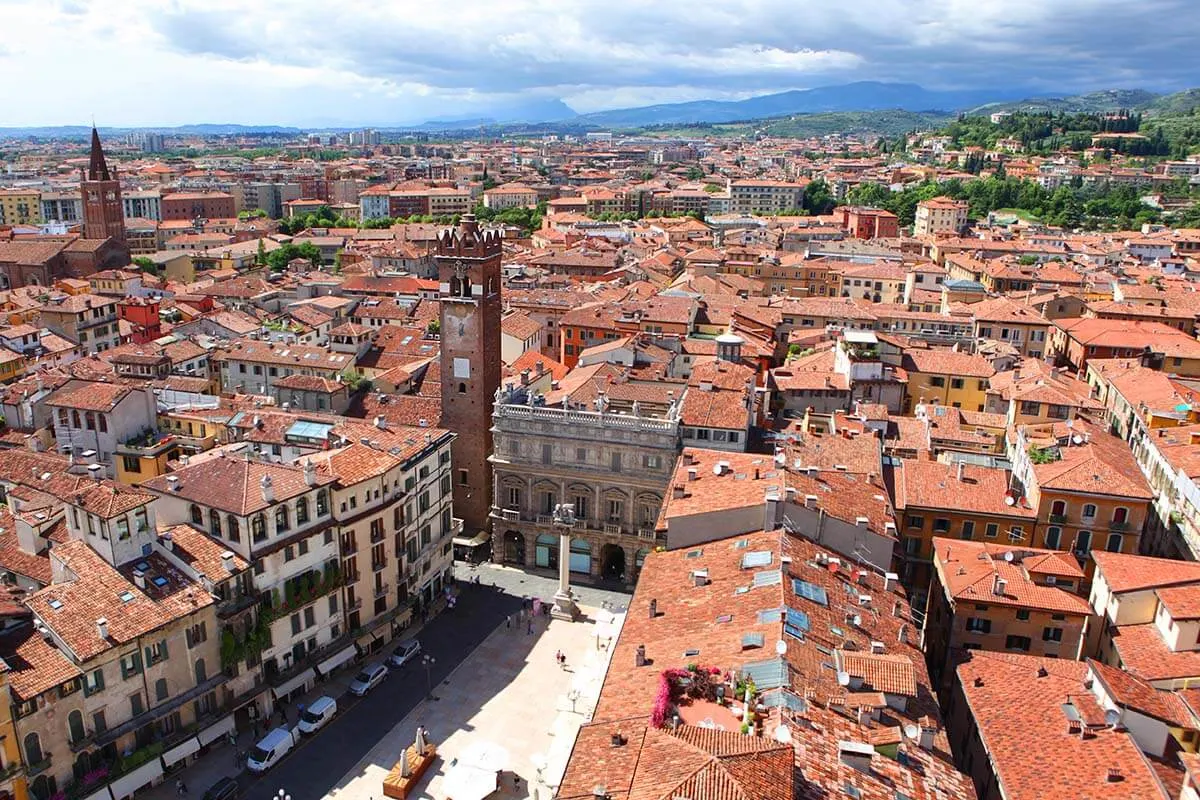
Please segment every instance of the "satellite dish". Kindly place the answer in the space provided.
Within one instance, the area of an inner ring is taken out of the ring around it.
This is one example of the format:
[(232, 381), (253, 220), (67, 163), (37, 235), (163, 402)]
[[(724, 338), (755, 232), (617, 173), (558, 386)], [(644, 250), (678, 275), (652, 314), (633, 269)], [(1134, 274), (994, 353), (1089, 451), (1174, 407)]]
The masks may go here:
[(1011, 563), (1014, 559), (1014, 555), (1012, 551), (1008, 551), (1003, 554), (1004, 561)]
[(1005, 496), (1004, 501), (1007, 506), (1014, 506), (1016, 501), (1012, 496)]
[(787, 650), (787, 643), (781, 639), (777, 641), (775, 648), (777, 654), (781, 656), (785, 654)]
[(837, 681), (840, 686), (848, 686), (850, 682), (850, 677), (849, 673), (842, 671), (837, 672)]
[(1119, 711), (1115, 709), (1110, 709), (1105, 712), (1105, 720), (1107, 725), (1111, 727), (1118, 724), (1121, 716)]
[(723, 470), (721, 465), (722, 464), (718, 463), (713, 465), (712, 471), (714, 475), (719, 476), (722, 474)]
[(910, 723), (904, 726), (903, 731), (906, 737), (914, 740), (918, 738), (920, 732), (919, 727), (915, 724)]
[(790, 730), (785, 725), (781, 724), (775, 729), (774, 737), (776, 741), (782, 744), (789, 744), (791, 740)]
[(1072, 419), (1068, 419), (1065, 424), (1068, 429), (1072, 429), (1074, 426), (1074, 420)]
[(1084, 440), (1080, 435), (1076, 434), (1072, 437), (1072, 442), (1077, 445), (1082, 444)]

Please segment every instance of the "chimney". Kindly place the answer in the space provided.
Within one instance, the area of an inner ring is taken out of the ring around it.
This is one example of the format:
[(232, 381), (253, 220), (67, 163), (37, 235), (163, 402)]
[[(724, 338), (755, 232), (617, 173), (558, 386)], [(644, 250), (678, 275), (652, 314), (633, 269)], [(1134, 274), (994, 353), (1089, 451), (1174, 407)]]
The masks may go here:
[(146, 587), (145, 573), (140, 570), (133, 570), (133, 576), (134, 582), (137, 588), (144, 590)]
[(646, 656), (645, 644), (639, 644), (635, 651), (635, 667), (641, 667), (647, 664)]
[(651, 598), (649, 602), (648, 615), (650, 619), (656, 618), (658, 614), (657, 607), (657, 601), (655, 598)]
[(928, 717), (923, 717), (920, 721), (919, 747), (927, 751), (932, 750), (934, 743), (934, 738), (937, 732), (938, 728), (935, 722)]
[(272, 482), (270, 475), (263, 475), (260, 481), (260, 485), (264, 502), (269, 504), (274, 502), (275, 497)]
[(960, 483), (964, 480), (964, 476), (965, 464), (962, 460), (957, 463), (957, 479)]
[(160, 540), (165, 549), (169, 551), (173, 551), (173, 538), (172, 534), (168, 532), (163, 535)]
[(692, 581), (694, 586), (701, 587), (708, 584), (708, 573), (707, 569), (698, 569), (692, 571)]
[(683, 484), (675, 484), (673, 487), (673, 498), (683, 498), (686, 494), (686, 490)]
[(1121, 768), (1113, 766), (1108, 768), (1106, 776), (1107, 781), (1111, 783), (1119, 782), (1124, 778), (1120, 769)]
[(100, 639), (104, 640), (108, 640), (108, 622), (106, 618), (102, 617), (95, 620), (97, 632)]
[[(304, 479), (306, 484), (311, 487), (316, 485), (317, 481), (315, 466), (311, 460), (309, 460), (304, 463), (303, 470)], [(265, 475), (263, 479), (267, 479)]]
[(593, 800), (609, 800), (607, 789), (604, 785), (598, 785), (592, 788), (592, 794)]
[(383, 430), (387, 430), (387, 425), (386, 418), (381, 415), (377, 415), (374, 419), (374, 424), (378, 429)]
[(231, 551), (228, 550), (221, 553), (221, 560), (222, 566), (227, 572), (232, 574), (234, 571), (234, 566), (235, 554)]
[(695, 468), (689, 468), (687, 472), (689, 482), (697, 480), (698, 474), (698, 470)]
[(93, 463), (88, 466), (87, 469), (91, 477), (98, 483), (100, 482), (102, 477), (101, 472), (104, 468), (99, 464)]
[(892, 589), (898, 581), (898, 574), (891, 572), (886, 572), (884, 576), (884, 591), (891, 591)]
[(993, 594), (1000, 597), (1004, 597), (1007, 585), (1007, 581), (997, 574), (994, 576), (993, 587)]
[(770, 492), (765, 495), (763, 531), (771, 531), (776, 529), (779, 514), (780, 496), (775, 492)]
[(169, 475), (166, 479), (168, 485), (168, 489), (173, 492), (178, 492), (180, 487), (180, 481), (177, 475)]
[(804, 505), (806, 509), (815, 509), (817, 506), (818, 498), (816, 495), (808, 494), (805, 496)]

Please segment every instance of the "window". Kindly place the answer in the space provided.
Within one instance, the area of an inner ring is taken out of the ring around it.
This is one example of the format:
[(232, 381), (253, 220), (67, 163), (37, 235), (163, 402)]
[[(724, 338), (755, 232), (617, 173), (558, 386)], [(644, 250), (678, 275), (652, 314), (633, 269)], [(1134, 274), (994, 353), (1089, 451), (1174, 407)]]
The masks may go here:
[(1116, 525), (1124, 526), (1128, 521), (1128, 509), (1124, 507), (1119, 507), (1114, 509), (1112, 518), (1112, 522)]
[(1010, 542), (1015, 543), (1023, 540), (1024, 538), (1023, 526), (1011, 526), (1009, 532)]
[(930, 386), (938, 388), (943, 388), (945, 385), (945, 378), (938, 376), (936, 376), (929, 379)]
[(990, 538), (995, 538), (998, 534), (998, 523), (988, 523), (985, 528), (985, 537)]
[(1030, 619), (1030, 611), (1027, 609), (1018, 609), (1016, 612), (1016, 620), (1026, 621)]
[(1037, 416), (1040, 414), (1041, 404), (1035, 401), (1020, 401), (1019, 412), (1022, 416)]
[(952, 378), (950, 382), (951, 388), (956, 389), (962, 389), (964, 385), (964, 380), (960, 378)]
[(210, 509), (209, 513), (210, 525), (210, 531), (215, 537), (220, 538), (222, 533), (222, 530), (220, 514), (216, 509)]
[(975, 633), (981, 633), (985, 634), (990, 633), (991, 625), (991, 620), (984, 618), (969, 617), (967, 618), (966, 627), (967, 631)]
[(192, 504), (190, 507), (190, 511), (191, 521), (198, 526), (203, 526), (203, 517), (201, 509), (198, 505)]
[(146, 666), (152, 666), (167, 659), (169, 655), (166, 639), (164, 639), (145, 648), (146, 662)]
[(1121, 552), (1124, 538), (1120, 533), (1110, 533), (1107, 538), (1106, 547), (1105, 549), (1110, 552)]
[(226, 516), (226, 526), (229, 540), (233, 542), (239, 542), (240, 538), (239, 523), (237, 518), (231, 514)]
[(908, 528), (919, 529), (923, 528), (924, 521), (922, 516), (910, 515), (906, 519), (906, 524)]
[(935, 518), (933, 526), (934, 533), (944, 533), (949, 532), (951, 523), (949, 519), (945, 518)]
[(1059, 549), (1061, 541), (1062, 528), (1055, 526), (1051, 526), (1046, 529), (1044, 546), (1049, 549)]
[(295, 558), (293, 546), (289, 545), (284, 548), (284, 558), (285, 562), (289, 562)]
[(1077, 555), (1082, 556), (1090, 553), (1091, 545), (1091, 539), (1092, 535), (1090, 531), (1080, 531), (1077, 536), (1074, 550)]
[(1095, 518), (1097, 513), (1097, 505), (1089, 503), (1083, 506), (1082, 513), (1082, 517), (1086, 520), (1091, 520)]
[(322, 489), (317, 493), (316, 500), (316, 510), (318, 516), (326, 516), (329, 512), (329, 497), (327, 489)]
[(139, 473), (141, 472), (141, 461), (139, 457), (135, 456), (123, 456), (122, 458), (123, 468), (126, 472)]
[(103, 671), (102, 669), (98, 669), (85, 676), (83, 687), (84, 696), (91, 696), (103, 690), (105, 686)]
[(469, 484), (469, 473), (467, 469), (458, 469), (458, 482), (460, 486), (465, 486)]
[(974, 521), (967, 520), (963, 522), (961, 536), (962, 539), (969, 540), (973, 538), (975, 525)]
[(307, 497), (301, 497), (296, 502), (296, 521), (299, 526), (308, 522), (309, 522), (309, 505)]
[(302, 630), (300, 613), (295, 613), (290, 616), (290, 621), (291, 631), (293, 635), (298, 635)]
[(161, 678), (156, 681), (155, 686), (156, 701), (161, 702), (166, 700), (169, 694), (168, 685), (165, 678)]
[(1050, 516), (1065, 519), (1066, 513), (1066, 503), (1062, 500), (1055, 500), (1051, 505)]
[(132, 715), (137, 716), (144, 713), (144, 703), (140, 691), (132, 694), (129, 697)]
[(1043, 629), (1042, 641), (1047, 641), (1062, 642), (1063, 631), (1062, 628), (1056, 627), (1047, 627)]
[(93, 715), (93, 728), (95, 733), (98, 734), (106, 731), (107, 727), (105, 714), (103, 710), (98, 710)]
[(31, 732), (25, 738), (24, 743), (26, 758), (26, 765), (32, 765), (39, 764), (44, 758), (40, 742), (40, 738), (36, 732)]
[(275, 510), (275, 526), (277, 532), (287, 531), (290, 527), (289, 516), (287, 506), (281, 505)]
[(1026, 636), (1010, 635), (1006, 637), (1005, 649), (1027, 651), (1031, 648), (1031, 638)]
[(266, 524), (265, 515), (261, 513), (251, 518), (251, 526), (252, 538), (255, 543), (265, 541), (267, 537), (266, 530)]
[(121, 657), (120, 662), (121, 671), (123, 679), (127, 679), (132, 676), (138, 674), (142, 671), (142, 659), (140, 651), (134, 651)]

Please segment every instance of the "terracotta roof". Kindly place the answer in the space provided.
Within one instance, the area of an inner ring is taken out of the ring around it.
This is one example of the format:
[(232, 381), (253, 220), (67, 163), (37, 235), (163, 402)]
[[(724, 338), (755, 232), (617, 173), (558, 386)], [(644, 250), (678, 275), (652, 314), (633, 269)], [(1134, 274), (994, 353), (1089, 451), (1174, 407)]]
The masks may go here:
[(271, 506), (263, 497), (262, 478), (270, 477), (275, 504), (296, 497), (335, 480), (330, 476), (317, 474), (315, 486), (307, 485), (302, 467), (232, 457), (208, 459), (205, 463), (178, 467), (170, 476), (178, 479), (177, 489), (172, 489), (165, 475), (144, 482), (142, 486), (158, 493), (178, 497), (197, 504), (244, 516), (261, 511)]
[(1182, 584), (1200, 583), (1200, 562), (1160, 558), (1097, 550), (1092, 553), (1098, 571), (1112, 592), (1121, 593)]
[(109, 412), (128, 395), (134, 390), (129, 385), (96, 381), (71, 380), (55, 391), (44, 401), (47, 406)]
[[(170, 535), (175, 556), (192, 567), (199, 573), (215, 583), (219, 583), (250, 568), (250, 563), (232, 551), (222, 542), (211, 537), (206, 533), (188, 524), (179, 524), (160, 531), (161, 536)], [(228, 570), (222, 557), (226, 552), (234, 556), (231, 562), (233, 573)]]
[(28, 623), (0, 636), (0, 657), (8, 667), (5, 676), (16, 700), (25, 701), (78, 677), (82, 674), (69, 658), (47, 641), (35, 630), (33, 625)]
[[(1026, 548), (996, 546), (985, 542), (934, 537), (933, 542), (935, 561), (947, 595), (965, 603), (982, 603), (1048, 611), (1084, 617), (1090, 613), (1090, 607), (1085, 599), (1060, 587), (1037, 582), (1031, 573), (1061, 575), (1060, 567), (1048, 567), (1043, 562), (1030, 569), (1031, 557), (1051, 555), (1054, 551)], [(1078, 568), (1068, 568), (1067, 577), (1082, 578)], [(1004, 579), (1003, 594), (997, 593), (997, 579)], [(1010, 553), (1015, 556), (1010, 562), (1003, 556)]]

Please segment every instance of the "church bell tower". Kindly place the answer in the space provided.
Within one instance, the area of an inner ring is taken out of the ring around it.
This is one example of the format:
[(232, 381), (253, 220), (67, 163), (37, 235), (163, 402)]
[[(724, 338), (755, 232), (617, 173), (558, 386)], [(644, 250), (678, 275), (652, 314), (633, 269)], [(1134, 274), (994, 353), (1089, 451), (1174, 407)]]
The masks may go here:
[(454, 514), (464, 520), (464, 535), (471, 536), (488, 530), (493, 490), (492, 468), (489, 459), (492, 449), (492, 410), (501, 380), (501, 308), (500, 295), (502, 248), (500, 232), (481, 231), (474, 215), (465, 214), (457, 228), (445, 231), (438, 239), (436, 255), (440, 295), (442, 426), (457, 434), (452, 446)]
[(81, 175), (80, 191), (82, 196), (84, 237), (90, 239), (111, 239), (122, 248), (126, 248), (126, 233), (120, 183), (115, 170), (110, 171), (102, 149), (97, 129), (93, 126), (89, 164), (86, 174)]

